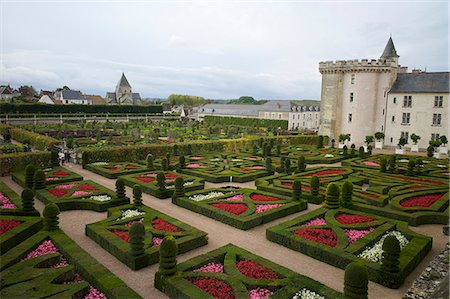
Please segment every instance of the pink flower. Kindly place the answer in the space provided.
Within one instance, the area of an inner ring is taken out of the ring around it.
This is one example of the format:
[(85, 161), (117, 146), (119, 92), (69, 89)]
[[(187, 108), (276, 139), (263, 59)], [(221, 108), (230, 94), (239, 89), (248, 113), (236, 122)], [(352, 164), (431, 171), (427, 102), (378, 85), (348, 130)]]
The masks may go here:
[(75, 191), (72, 195), (72, 197), (75, 197), (84, 195), (88, 195), (92, 194), (92, 192), (82, 191)]
[(380, 164), (370, 161), (364, 161), (363, 164), (370, 166), (374, 166), (376, 167), (380, 166)]
[(76, 186), (76, 184), (66, 184), (62, 185), (59, 185), (54, 188), (61, 189), (70, 189)]
[(16, 207), (5, 195), (0, 192), (0, 209), (15, 209)]
[(200, 156), (199, 156), (191, 156), (190, 159), (193, 160), (199, 160), (204, 158)]
[(89, 289), (89, 293), (83, 298), (86, 299), (107, 299), (107, 296), (98, 290), (90, 286)]
[(228, 198), (225, 198), (225, 200), (234, 201), (242, 201), (243, 199), (243, 194), (239, 194)]
[(191, 168), (207, 168), (207, 166), (204, 166), (197, 163), (189, 163), (191, 164), (187, 164), (186, 167)]
[(36, 257), (51, 253), (59, 253), (59, 251), (56, 247), (51, 240), (47, 240), (43, 242), (37, 247), (37, 248), (29, 253), (28, 254), (22, 261), (23, 261)]
[(60, 179), (56, 177), (55, 177), (49, 177), (45, 179), (48, 181), (55, 181)]
[(352, 243), (359, 239), (363, 237), (374, 230), (373, 228), (371, 228), (364, 230), (350, 229), (346, 229), (344, 230), (347, 237), (350, 243)]
[(245, 159), (248, 159), (246, 160), (254, 161), (258, 160), (258, 159), (254, 157), (250, 157)]
[(249, 299), (266, 299), (270, 297), (273, 293), (269, 289), (263, 288), (257, 288), (249, 291), (248, 296), (249, 294)]
[(152, 243), (152, 247), (158, 246), (162, 243), (163, 239), (162, 238), (154, 237), (153, 236)]
[(265, 169), (266, 167), (258, 165), (256, 165), (249, 168), (253, 169)]
[(325, 220), (322, 218), (316, 218), (310, 221), (303, 225), (306, 226), (323, 225), (326, 225), (327, 224)]
[(256, 205), (256, 213), (261, 213), (272, 209), (277, 208), (283, 205), (284, 204), (258, 204), (260, 205)]
[(208, 263), (208, 264), (201, 267), (197, 269), (193, 270), (193, 272), (208, 272), (223, 273), (224, 269), (224, 265), (220, 263)]

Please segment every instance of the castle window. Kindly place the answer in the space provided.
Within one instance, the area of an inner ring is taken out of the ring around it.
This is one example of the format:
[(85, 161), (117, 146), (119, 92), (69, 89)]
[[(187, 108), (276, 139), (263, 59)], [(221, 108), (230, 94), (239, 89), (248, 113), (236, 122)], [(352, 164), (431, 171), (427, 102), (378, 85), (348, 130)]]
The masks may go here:
[(403, 113), (402, 118), (402, 125), (409, 124), (410, 124), (410, 113)]
[(441, 122), (442, 114), (433, 114), (433, 125), (436, 126), (440, 126), (441, 124)]
[(412, 96), (404, 96), (403, 107), (411, 107), (412, 105)]
[(395, 122), (395, 116), (392, 116), (392, 122)]
[(434, 107), (441, 108), (442, 108), (443, 102), (443, 96), (435, 96)]
[(352, 122), (352, 114), (349, 114), (348, 117), (348, 122)]
[(353, 102), (354, 98), (354, 94), (352, 91), (350, 94), (350, 102)]
[(393, 104), (396, 104), (396, 97), (394, 97), (393, 100)]
[(409, 132), (401, 132), (401, 137), (405, 138), (408, 143), (409, 133)]
[(431, 140), (435, 140), (439, 139), (440, 135), (441, 134), (432, 133), (431, 138)]
[(355, 74), (352, 74), (351, 77), (351, 84), (354, 84), (355, 82)]
[(393, 137), (390, 137), (390, 143), (394, 142), (393, 141)]
[(383, 116), (385, 114), (385, 110), (383, 108), (382, 113)]
[(384, 129), (384, 126), (382, 124), (381, 131), (385, 130)]

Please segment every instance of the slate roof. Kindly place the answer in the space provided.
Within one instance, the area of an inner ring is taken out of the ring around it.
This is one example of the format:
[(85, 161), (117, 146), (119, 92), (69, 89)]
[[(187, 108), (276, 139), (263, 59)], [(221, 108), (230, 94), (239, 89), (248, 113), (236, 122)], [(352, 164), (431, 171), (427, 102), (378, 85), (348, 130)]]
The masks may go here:
[(131, 89), (131, 86), (125, 76), (123, 72), (121, 78), (119, 81), (117, 86), (120, 87), (118, 86), (126, 87), (130, 87)]
[(396, 58), (400, 57), (398, 56), (392, 38), (390, 37), (383, 52), (381, 56), (381, 59)]
[(85, 98), (80, 91), (70, 90), (63, 90), (61, 91), (62, 95), (62, 98), (65, 100), (85, 100)]
[(397, 75), (397, 78), (392, 87), (390, 93), (450, 93), (449, 82), (449, 72), (422, 72), (420, 73), (401, 73)]
[(141, 100), (140, 94), (138, 93), (132, 93), (132, 99), (135, 100)]
[(199, 108), (199, 113), (204, 113), (222, 115), (233, 115), (253, 117), (258, 117), (262, 105), (250, 105), (228, 104), (207, 104)]
[(0, 86), (0, 94), (13, 94), (13, 91), (10, 86)]

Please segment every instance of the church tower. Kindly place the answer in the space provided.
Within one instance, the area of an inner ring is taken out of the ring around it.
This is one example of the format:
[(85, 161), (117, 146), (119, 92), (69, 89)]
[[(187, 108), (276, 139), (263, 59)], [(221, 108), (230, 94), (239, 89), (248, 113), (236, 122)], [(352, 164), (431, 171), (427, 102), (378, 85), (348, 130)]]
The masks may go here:
[(116, 87), (115, 94), (116, 92), (116, 100), (118, 104), (133, 104), (132, 90), (131, 86), (125, 76), (123, 72), (122, 75)]

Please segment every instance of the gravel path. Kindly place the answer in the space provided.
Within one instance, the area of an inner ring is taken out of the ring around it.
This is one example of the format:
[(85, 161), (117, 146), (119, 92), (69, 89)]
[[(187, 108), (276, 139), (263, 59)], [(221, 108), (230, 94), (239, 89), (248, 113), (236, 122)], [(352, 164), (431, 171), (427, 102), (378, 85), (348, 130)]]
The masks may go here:
[[(207, 245), (178, 256), (179, 262), (207, 252), (229, 243), (234, 244), (297, 272), (310, 277), (330, 287), (342, 292), (343, 286), (344, 271), (282, 246), (266, 240), (265, 235), (266, 229), (277, 224), (294, 218), (320, 207), (319, 205), (309, 204), (308, 210), (285, 217), (246, 231), (242, 231), (209, 218), (172, 204), (170, 199), (162, 200), (143, 193), (143, 201), (145, 205), (156, 209), (208, 233), (209, 241)], [(154, 275), (158, 268), (158, 264), (136, 271), (132, 271), (89, 238), (84, 235), (85, 224), (96, 222), (106, 217), (106, 212), (100, 213), (92, 211), (63, 211), (60, 216), (60, 225), (66, 234), (74, 240), (85, 250), (142, 296), (150, 299), (167, 298), (164, 294), (153, 287)], [(423, 225), (416, 228), (412, 226), (413, 230), (433, 237), (433, 249), (422, 262), (408, 278), (400, 289), (395, 290), (386, 288), (373, 282), (369, 282), (369, 298), (401, 298), (415, 280), (430, 262), (445, 246), (449, 238), (443, 235), (441, 225)], [(83, 176), (85, 180), (92, 180), (115, 191), (115, 180), (108, 179), (84, 169), (80, 165), (68, 164), (66, 167)], [(22, 188), (13, 182), (10, 177), (1, 177), (0, 179), (6, 183), (16, 192), (20, 194)], [(234, 183), (232, 185), (255, 189), (254, 181), (247, 183)], [(229, 185), (229, 183), (216, 184), (206, 183), (206, 188)], [(36, 200), (36, 207), (41, 213), (44, 206), (40, 201)], [(130, 198), (132, 194), (131, 189), (127, 187), (127, 194)]]

